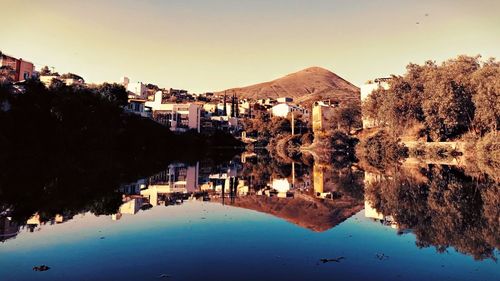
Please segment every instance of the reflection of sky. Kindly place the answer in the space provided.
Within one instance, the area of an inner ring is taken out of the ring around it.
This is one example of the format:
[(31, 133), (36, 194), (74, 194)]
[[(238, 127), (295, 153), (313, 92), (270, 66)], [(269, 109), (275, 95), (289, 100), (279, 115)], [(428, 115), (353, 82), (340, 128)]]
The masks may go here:
[[(170, 274), (177, 280), (333, 280), (386, 280), (441, 280), (445, 278), (456, 280), (499, 280), (500, 266), (491, 261), (476, 262), (470, 257), (459, 254), (451, 250), (444, 254), (437, 254), (433, 248), (417, 249), (413, 235), (398, 236), (393, 229), (365, 219), (363, 211), (336, 227), (326, 232), (316, 233), (265, 214), (213, 203), (188, 202), (180, 206), (158, 207), (129, 216), (125, 216), (119, 221), (113, 221), (107, 216), (96, 217), (88, 215), (55, 226), (44, 226), (41, 231), (34, 233), (23, 232), (16, 238), (0, 245), (0, 276), (5, 280), (157, 280), (161, 273)], [(320, 258), (333, 258), (339, 256), (347, 257), (340, 263), (316, 264)], [(41, 264), (49, 265), (51, 269), (46, 272), (32, 272), (31, 267)], [(390, 258), (381, 261), (375, 258), (375, 253), (383, 253)]]

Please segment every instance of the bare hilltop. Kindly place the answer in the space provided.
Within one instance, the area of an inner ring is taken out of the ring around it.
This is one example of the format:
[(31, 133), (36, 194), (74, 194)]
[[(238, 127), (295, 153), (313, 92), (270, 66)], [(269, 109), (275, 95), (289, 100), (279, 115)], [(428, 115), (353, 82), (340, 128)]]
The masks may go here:
[(261, 83), (245, 87), (228, 89), (217, 93), (221, 94), (225, 92), (229, 95), (235, 94), (241, 98), (259, 99), (266, 98), (291, 97), (295, 102), (300, 104), (309, 105), (318, 100), (329, 100), (342, 102), (348, 100), (359, 101), (360, 97), (360, 89), (336, 74), (326, 69), (319, 67), (311, 67), (268, 82)]

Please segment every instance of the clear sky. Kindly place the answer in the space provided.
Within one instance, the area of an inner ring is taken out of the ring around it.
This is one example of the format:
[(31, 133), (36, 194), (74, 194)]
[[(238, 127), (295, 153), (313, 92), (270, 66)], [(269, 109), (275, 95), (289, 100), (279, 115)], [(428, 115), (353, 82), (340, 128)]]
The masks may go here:
[(321, 66), (329, 69), (358, 86), (370, 79), (391, 74), (402, 74), (409, 62), (422, 63), (428, 59), (440, 61), (463, 54), (500, 58), (500, 0), (422, 0), (416, 1), (394, 0), (176, 0), (155, 1), (109, 0), (61, 1), (1, 0), (0, 48), (3, 52), (32, 61), (38, 66), (49, 65), (61, 73), (70, 71), (81, 75), (89, 82), (118, 81), (123, 76), (128, 76), (131, 80), (154, 83), (164, 87), (183, 88), (196, 92), (212, 91), (266, 81), (311, 66)]

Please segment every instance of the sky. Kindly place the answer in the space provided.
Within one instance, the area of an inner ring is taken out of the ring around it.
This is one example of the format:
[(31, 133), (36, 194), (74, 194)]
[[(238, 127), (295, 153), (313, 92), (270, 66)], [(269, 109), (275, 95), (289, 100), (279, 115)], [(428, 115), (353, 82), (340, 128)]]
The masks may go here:
[(62, 1), (0, 0), (2, 12), (0, 30), (0, 50), (10, 55), (34, 62), (38, 69), (47, 64), (60, 73), (72, 72), (83, 76), (87, 82), (117, 82), (125, 75), (133, 81), (156, 84), (161, 87), (186, 89), (197, 93), (222, 90), (267, 81), (312, 66), (325, 67), (358, 86), (371, 79), (396, 74), (403, 74), (408, 63), (422, 63), (430, 59), (438, 62), (464, 54), (500, 58), (500, 1), (496, 0), (424, 0), (416, 1), (394, 0), (148, 0), (141, 1), (123, 0), (108, 0)]

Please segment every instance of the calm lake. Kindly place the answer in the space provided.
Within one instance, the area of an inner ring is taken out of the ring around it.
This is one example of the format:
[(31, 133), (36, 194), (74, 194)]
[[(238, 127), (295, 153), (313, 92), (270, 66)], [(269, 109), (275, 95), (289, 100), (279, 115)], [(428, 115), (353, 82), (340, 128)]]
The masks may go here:
[(280, 163), (275, 160), (244, 152), (229, 162), (219, 163), (208, 160), (189, 163), (167, 164), (164, 169), (131, 182), (119, 183), (110, 175), (83, 175), (76, 173), (55, 178), (35, 178), (3, 180), (4, 184), (20, 183), (17, 193), (6, 191), (0, 197), (0, 280), (500, 280), (499, 250), (500, 244), (500, 184), (486, 175), (479, 176), (459, 167), (417, 164), (398, 165), (384, 173), (362, 170), (356, 165), (334, 165), (314, 163)]

